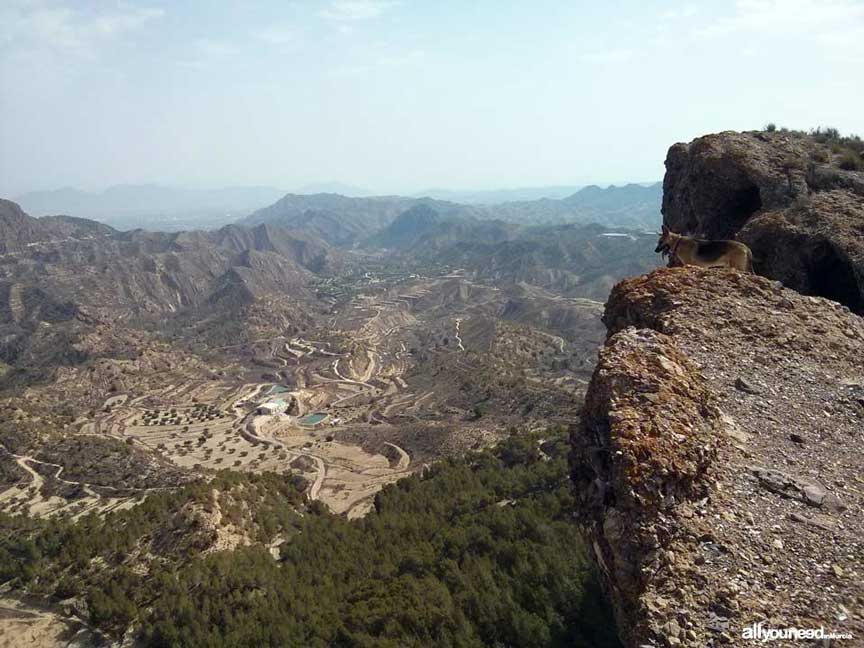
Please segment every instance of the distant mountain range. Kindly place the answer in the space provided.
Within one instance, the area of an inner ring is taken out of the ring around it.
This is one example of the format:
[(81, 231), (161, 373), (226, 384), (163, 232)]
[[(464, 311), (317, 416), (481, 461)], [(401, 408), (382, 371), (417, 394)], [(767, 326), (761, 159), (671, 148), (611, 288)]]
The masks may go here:
[[(396, 234), (383, 232), (403, 214), (412, 214), (414, 226), (424, 227), (444, 221), (475, 220), (496, 220), (525, 225), (576, 223), (580, 224), (597, 223), (603, 226), (655, 231), (660, 221), (660, 205), (662, 198), (662, 184), (656, 183), (650, 185), (630, 184), (625, 186), (602, 188), (590, 185), (562, 199), (544, 199), (487, 205), (458, 203), (426, 197), (412, 198), (400, 196), (348, 197), (338, 194), (286, 195), (272, 205), (255, 212), (239, 222), (249, 225), (269, 223), (293, 229), (305, 230), (334, 245), (349, 246), (370, 242), (383, 247)], [(413, 224), (402, 222), (398, 239), (403, 240)], [(421, 206), (427, 209), (412, 211)]]
[(312, 183), (301, 186), (292, 193), (301, 194), (333, 193), (351, 197), (366, 197), (373, 196), (374, 192), (364, 188), (348, 184), (333, 181), (333, 182)]
[[(332, 194), (302, 196), (290, 194), (245, 220), (210, 231), (153, 232), (142, 230), (119, 231), (101, 222), (69, 216), (30, 217), (15, 203), (0, 199), (0, 362), (24, 376), (43, 367), (79, 362), (76, 349), (104, 343), (134, 352), (124, 340), (123, 326), (131, 324), (152, 327), (200, 325), (200, 335), (225, 344), (243, 333), (247, 316), (302, 321), (318, 305), (316, 281), (340, 277), (345, 268), (362, 267), (369, 259), (408, 274), (418, 272), (432, 276), (460, 271), (467, 277), (500, 286), (522, 286), (533, 295), (548, 291), (561, 296), (604, 300), (612, 284), (624, 274), (640, 273), (656, 265), (653, 234), (604, 225), (565, 223), (530, 224), (510, 222), (494, 217), (502, 211), (438, 200), (397, 197), (353, 198)], [(622, 188), (611, 195), (605, 190), (582, 191), (563, 201), (544, 201), (550, 214), (566, 214), (567, 203), (596, 215), (607, 200), (610, 214), (625, 211), (616, 195), (645, 193)], [(538, 204), (531, 203), (533, 211), (525, 218), (537, 218)], [(519, 202), (501, 206), (517, 213)], [(98, 330), (108, 337), (87, 337)], [(524, 307), (512, 304), (514, 314)]]
[(413, 196), (420, 197), (427, 197), (442, 200), (471, 204), (481, 204), (492, 205), (507, 202), (537, 200), (545, 198), (552, 199), (560, 199), (572, 195), (581, 189), (584, 185), (560, 185), (556, 186), (529, 187), (509, 189), (489, 190), (464, 190), (430, 189), (418, 192)]
[[(384, 196), (350, 197), (336, 193), (285, 194), (267, 187), (196, 191), (147, 185), (114, 187), (96, 195), (68, 189), (26, 195), (33, 213), (73, 214), (32, 218), (10, 202), (0, 223), (0, 253), (33, 260), (50, 254), (61, 277), (75, 281), (54, 295), (77, 294), (76, 303), (86, 305), (88, 292), (75, 287), (82, 261), (101, 269), (88, 275), (89, 291), (126, 313), (179, 309), (214, 303), (248, 303), (260, 294), (280, 292), (280, 286), (300, 286), (306, 273), (318, 271), (342, 253), (388, 251), (398, 263), (459, 267), (479, 278), (500, 282), (531, 284), (570, 296), (605, 297), (614, 278), (640, 272), (655, 263), (651, 238), (660, 221), (661, 184), (583, 188), (566, 197), (487, 204), (467, 204), (427, 197)], [(39, 286), (39, 266), (22, 263), (13, 275)], [(278, 199), (240, 219), (232, 211), (245, 204), (272, 199), (278, 193)], [(215, 228), (222, 217), (238, 221)], [(117, 231), (128, 226), (143, 226), (146, 230)], [(77, 215), (93, 214), (103, 225)], [(177, 231), (185, 223), (192, 231)]]
[(15, 199), (32, 216), (63, 215), (93, 219), (121, 230), (179, 231), (193, 229), (214, 229), (236, 221), (250, 224), (269, 223), (309, 230), (335, 245), (350, 245), (370, 236), (393, 221), (398, 215), (418, 204), (428, 204), (440, 215), (452, 218), (498, 219), (521, 224), (596, 222), (610, 226), (654, 229), (660, 221), (661, 183), (600, 187), (555, 186), (492, 191), (469, 191), (431, 190), (416, 196), (370, 196), (367, 190), (355, 186), (332, 182), (307, 185), (289, 195), (274, 187), (239, 187), (205, 190), (149, 185), (119, 185), (94, 193), (69, 188), (27, 193)]
[(424, 198), (413, 198), (398, 196), (384, 196), (364, 198), (348, 197), (337, 194), (318, 194), (310, 195), (288, 194), (270, 206), (259, 210), (239, 222), (244, 225), (256, 225), (267, 223), (289, 228), (307, 231), (334, 245), (341, 246), (350, 246), (368, 238), (392, 223), (402, 214), (419, 205), (425, 205), (434, 210), (436, 216), (450, 218), (479, 218), (486, 213), (481, 209), (471, 206)]
[(569, 196), (561, 199), (545, 199), (505, 203), (489, 207), (496, 217), (505, 220), (529, 224), (552, 223), (594, 223), (610, 226), (657, 230), (661, 219), (660, 206), (662, 199), (662, 182), (648, 185), (632, 184), (602, 188), (595, 185), (588, 186)]
[[(654, 264), (650, 235), (640, 233), (657, 229), (661, 188), (659, 184), (605, 188), (586, 187), (565, 198), (504, 203), (497, 205), (470, 205), (434, 199), (397, 196), (349, 197), (337, 194), (287, 195), (241, 220), (212, 231), (155, 232), (136, 230), (124, 232), (92, 220), (68, 216), (30, 217), (14, 203), (4, 201), (0, 223), (0, 254), (16, 261), (5, 275), (15, 281), (41, 286), (45, 271), (57, 276), (45, 290), (60, 299), (73, 296), (76, 304), (112, 304), (115, 314), (183, 309), (222, 300), (246, 302), (261, 294), (280, 292), (280, 286), (302, 286), (308, 273), (317, 273), (342, 252), (388, 250), (394, 259), (431, 266), (452, 266), (495, 281), (524, 282), (575, 296), (604, 297), (612, 277), (621, 277), (622, 265), (631, 264), (633, 273)], [(94, 194), (66, 190), (29, 195), (48, 212), (53, 200), (60, 200), (74, 211), (125, 205), (137, 197), (140, 210), (180, 208), (202, 199), (234, 206), (276, 190), (249, 188), (197, 193), (146, 186), (125, 186)]]

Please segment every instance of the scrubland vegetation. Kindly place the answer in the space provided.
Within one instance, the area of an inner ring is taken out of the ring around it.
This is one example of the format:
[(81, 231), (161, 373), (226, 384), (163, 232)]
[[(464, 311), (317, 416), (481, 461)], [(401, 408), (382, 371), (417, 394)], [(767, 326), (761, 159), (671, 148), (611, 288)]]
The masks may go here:
[[(102, 517), (88, 516), (77, 521), (0, 517), (0, 576), (16, 587), (60, 599), (81, 598), (88, 621), (114, 637), (133, 627), (149, 646), (316, 646), (333, 645), (386, 646), (427, 645), (611, 646), (615, 644), (613, 624), (588, 563), (572, 515), (563, 430), (540, 450), (536, 437), (514, 436), (493, 450), (436, 463), (430, 470), (386, 487), (377, 497), (375, 512), (354, 523), (328, 513), (317, 503), (303, 504), (302, 486), (284, 476), (220, 473), (212, 482), (188, 485), (171, 493), (152, 494), (139, 506)], [(217, 531), (181, 514), (193, 507), (219, 507), (224, 525), (229, 521), (250, 539), (250, 546), (200, 555)], [(266, 545), (282, 540), (277, 560)], [(231, 493), (230, 507), (212, 493)]]
[[(837, 128), (829, 127), (818, 127), (809, 131), (803, 131), (779, 127), (772, 123), (768, 123), (762, 129), (767, 132), (778, 132), (799, 135), (809, 135), (818, 143), (826, 145), (832, 154), (836, 156), (836, 165), (843, 170), (858, 171), (864, 169), (864, 141), (860, 136), (853, 134), (843, 136)], [(832, 161), (828, 151), (815, 151), (813, 156), (816, 161), (826, 163)]]

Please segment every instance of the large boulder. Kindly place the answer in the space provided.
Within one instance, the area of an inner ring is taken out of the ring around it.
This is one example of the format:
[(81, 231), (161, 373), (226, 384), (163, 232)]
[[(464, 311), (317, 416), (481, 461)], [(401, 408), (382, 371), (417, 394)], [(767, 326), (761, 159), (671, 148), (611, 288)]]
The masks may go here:
[(843, 189), (815, 193), (788, 208), (764, 212), (746, 224), (738, 233), (737, 238), (750, 246), (757, 260), (757, 269), (761, 274), (778, 280), (804, 294), (822, 296), (846, 305), (854, 312), (864, 315), (864, 199)]
[(821, 296), (843, 303), (857, 313), (864, 313), (864, 172), (841, 168), (844, 159), (857, 154), (847, 144), (824, 142), (805, 134), (778, 132), (725, 132), (697, 138), (690, 144), (674, 144), (667, 154), (662, 213), (665, 224), (674, 231), (712, 239), (737, 239), (752, 247), (756, 273), (775, 279), (804, 294)]

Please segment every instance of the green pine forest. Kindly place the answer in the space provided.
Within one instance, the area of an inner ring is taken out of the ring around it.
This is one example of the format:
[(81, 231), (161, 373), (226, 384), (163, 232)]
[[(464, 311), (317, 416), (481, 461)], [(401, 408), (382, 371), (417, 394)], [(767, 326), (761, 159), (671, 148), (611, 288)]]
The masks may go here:
[[(140, 505), (102, 517), (87, 515), (74, 522), (60, 518), (42, 521), (20, 516), (0, 516), (0, 579), (17, 591), (41, 595), (52, 601), (75, 601), (88, 623), (112, 639), (132, 632), (146, 646), (501, 646), (618, 647), (610, 609), (603, 598), (573, 518), (564, 430), (560, 430), (540, 448), (537, 436), (515, 434), (495, 448), (432, 465), (428, 470), (387, 487), (377, 496), (374, 512), (352, 523), (304, 500), (302, 479), (285, 475), (221, 472), (211, 480), (148, 496)], [(201, 521), (214, 515), (242, 530), (252, 544), (225, 551), (202, 552), (213, 543), (215, 530)]]

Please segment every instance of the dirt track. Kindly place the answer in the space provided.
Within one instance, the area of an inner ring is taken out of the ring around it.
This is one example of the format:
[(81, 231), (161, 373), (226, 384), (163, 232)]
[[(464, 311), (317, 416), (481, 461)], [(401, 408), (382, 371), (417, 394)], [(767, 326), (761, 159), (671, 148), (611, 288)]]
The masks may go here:
[[(31, 483), (24, 487), (14, 486), (0, 493), (0, 504), (24, 501), (30, 514), (37, 517), (53, 515), (74, 506), (78, 509), (74, 517), (96, 510), (105, 511), (133, 505), (137, 496), (105, 497), (93, 490), (93, 485), (87, 482), (68, 480), (60, 476), (64, 466), (39, 460), (29, 456), (11, 453), (0, 443), (0, 450), (14, 458), (16, 463), (32, 477)], [(87, 496), (69, 501), (61, 497), (55, 496), (45, 497), (40, 493), (45, 483), (45, 478), (30, 466), (30, 462), (56, 468), (56, 472), (50, 478), (66, 484), (81, 487)], [(99, 486), (99, 489), (128, 491), (133, 489), (125, 488), (120, 489), (109, 486)], [(134, 489), (141, 493), (160, 489)]]
[(90, 633), (82, 627), (77, 630), (70, 622), (54, 612), (45, 609), (34, 607), (11, 595), (0, 597), (0, 648), (17, 648), (24, 646), (35, 648), (51, 648), (72, 645), (70, 634), (75, 634), (75, 638), (81, 642), (73, 645), (89, 645)]

